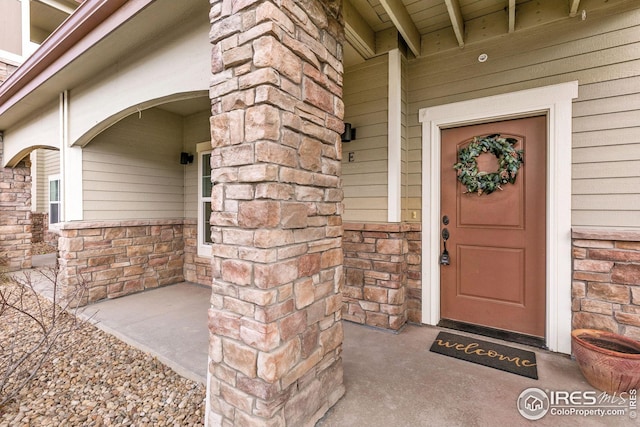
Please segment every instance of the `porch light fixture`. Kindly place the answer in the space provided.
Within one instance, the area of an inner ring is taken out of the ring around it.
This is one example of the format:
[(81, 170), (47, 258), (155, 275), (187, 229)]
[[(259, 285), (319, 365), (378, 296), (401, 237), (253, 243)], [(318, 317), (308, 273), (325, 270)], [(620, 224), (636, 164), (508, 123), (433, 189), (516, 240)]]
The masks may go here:
[(186, 152), (181, 152), (180, 157), (180, 164), (182, 165), (186, 165), (192, 163), (193, 163), (194, 157), (195, 156)]
[(352, 127), (351, 123), (344, 123), (345, 127), (344, 132), (341, 136), (341, 141), (344, 142), (349, 142), (356, 139), (356, 129)]

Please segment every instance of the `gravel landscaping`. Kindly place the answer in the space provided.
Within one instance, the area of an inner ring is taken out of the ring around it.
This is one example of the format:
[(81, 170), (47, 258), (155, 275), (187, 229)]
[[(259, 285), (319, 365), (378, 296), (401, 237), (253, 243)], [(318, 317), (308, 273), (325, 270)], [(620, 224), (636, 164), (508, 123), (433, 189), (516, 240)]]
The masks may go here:
[[(0, 426), (203, 426), (204, 414), (205, 386), (183, 378), (151, 356), (118, 340), (87, 322), (80, 322), (72, 315), (64, 313), (59, 316), (56, 324), (64, 334), (59, 337), (46, 359), (30, 383), (19, 392), (16, 399), (0, 407)], [(37, 363), (39, 352), (30, 351), (43, 334), (36, 321), (3, 305), (0, 309), (0, 387), (12, 356), (34, 352), (27, 365)], [(23, 300), (35, 318), (51, 318), (52, 303), (28, 292)], [(15, 381), (5, 382), (5, 387), (0, 390), (0, 401), (9, 393)], [(5, 293), (17, 285), (4, 283), (0, 287)], [(13, 375), (14, 379), (20, 379), (23, 373)]]

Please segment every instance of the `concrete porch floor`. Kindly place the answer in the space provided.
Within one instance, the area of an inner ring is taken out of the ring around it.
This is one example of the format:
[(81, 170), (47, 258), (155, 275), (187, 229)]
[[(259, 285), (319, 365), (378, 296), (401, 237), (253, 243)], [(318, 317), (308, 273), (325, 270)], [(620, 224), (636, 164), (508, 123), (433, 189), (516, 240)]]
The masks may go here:
[[(408, 325), (398, 334), (344, 322), (343, 354), (345, 395), (318, 423), (318, 427), (367, 426), (492, 426), (496, 425), (583, 426), (619, 426), (638, 425), (628, 416), (561, 416), (548, 414), (538, 421), (527, 421), (519, 413), (515, 404), (522, 390), (533, 387), (549, 391), (566, 391), (593, 390), (582, 376), (575, 362), (567, 356), (527, 347), (537, 355), (539, 381), (433, 353), (429, 349), (440, 328), (426, 326)], [(185, 377), (204, 383), (206, 378), (208, 343), (207, 317), (210, 295), (209, 288), (189, 283), (181, 283), (87, 306), (84, 312), (98, 327), (155, 356)], [(491, 342), (490, 338), (478, 337)]]

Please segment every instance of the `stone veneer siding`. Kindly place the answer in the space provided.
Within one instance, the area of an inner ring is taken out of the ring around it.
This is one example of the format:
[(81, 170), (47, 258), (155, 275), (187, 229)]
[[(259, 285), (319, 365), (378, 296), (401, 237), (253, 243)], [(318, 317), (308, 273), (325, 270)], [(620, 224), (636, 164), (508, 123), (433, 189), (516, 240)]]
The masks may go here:
[[(23, 160), (15, 168), (4, 168), (0, 169), (1, 178), (0, 183), (0, 267), (13, 271), (30, 268), (31, 264), (31, 185), (30, 166), (27, 160)], [(3, 153), (3, 144), (0, 138), (0, 160)]]
[(366, 325), (398, 331), (407, 321), (421, 323), (421, 225), (417, 223), (345, 223), (343, 237), (345, 277), (343, 312), (343, 319)]
[(573, 273), (572, 292), (573, 328), (589, 328), (606, 330), (640, 340), (640, 230), (600, 230), (579, 228), (572, 231), (573, 255)]
[(16, 67), (18, 66), (1, 61), (0, 62), (0, 84), (7, 80), (10, 75), (18, 68)]
[(46, 213), (32, 212), (31, 216), (32, 222), (32, 243), (40, 243), (45, 241), (45, 234), (48, 229), (48, 214)]
[(106, 298), (114, 298), (148, 289), (184, 281), (184, 254), (183, 219), (176, 220), (142, 220), (86, 222), (71, 222), (61, 224), (58, 250), (61, 283), (68, 293), (73, 291), (76, 284), (84, 282), (88, 288), (80, 303), (84, 304)]
[(32, 212), (31, 216), (32, 220), (32, 243), (39, 243), (44, 242), (57, 248), (58, 242), (58, 231), (54, 228), (50, 228), (48, 213)]
[(213, 280), (212, 265), (212, 261), (211, 257), (206, 257), (198, 256), (197, 251), (197, 220), (185, 220), (183, 229), (184, 243), (184, 277), (186, 281), (207, 286), (211, 286)]
[(312, 426), (344, 393), (341, 352), (343, 337), (341, 314), (343, 282), (341, 156), (340, 134), (343, 130), (342, 75), (342, 48), (344, 25), (339, 14), (340, 1), (318, 0), (239, 1), (211, 0), (212, 81), (210, 91), (212, 102), (212, 183), (213, 293), (209, 312), (210, 356), (207, 410), (207, 426)]
[(405, 237), (407, 241), (408, 251), (406, 254), (406, 289), (407, 311), (407, 317), (409, 322), (418, 324), (422, 324), (422, 234), (421, 230), (422, 226), (420, 223), (410, 223), (409, 229), (405, 233)]

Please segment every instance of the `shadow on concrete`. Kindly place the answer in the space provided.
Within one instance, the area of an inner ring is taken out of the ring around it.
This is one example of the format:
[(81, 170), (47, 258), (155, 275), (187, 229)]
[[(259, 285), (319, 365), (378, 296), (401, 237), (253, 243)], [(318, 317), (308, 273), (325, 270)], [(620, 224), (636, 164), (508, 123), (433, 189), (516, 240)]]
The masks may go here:
[[(574, 361), (567, 356), (524, 346), (518, 346), (536, 353), (539, 379), (535, 380), (433, 353), (429, 349), (440, 328), (427, 326), (409, 325), (398, 334), (344, 322), (343, 366), (346, 394), (318, 423), (318, 427), (385, 426), (492, 426), (499, 425), (572, 426), (620, 426), (637, 425), (629, 416), (628, 399), (624, 405), (618, 399), (607, 406), (628, 410), (624, 416), (568, 415), (564, 416), (548, 414), (538, 421), (527, 421), (517, 410), (517, 399), (524, 390), (533, 387), (549, 392), (594, 391), (584, 379)], [(190, 283), (181, 283), (111, 300), (106, 300), (87, 306), (84, 312), (96, 326), (132, 345), (155, 356), (183, 376), (204, 383), (207, 375), (208, 351), (208, 310), (211, 293), (210, 288)], [(574, 405), (574, 410), (599, 408), (602, 406)], [(501, 342), (482, 336), (483, 340)]]

